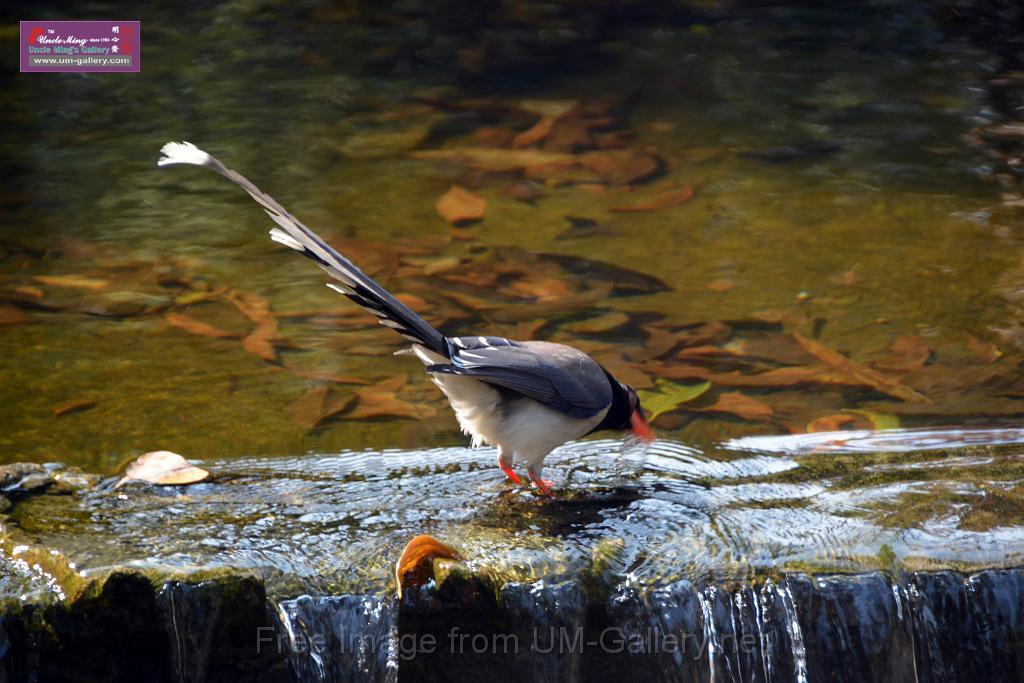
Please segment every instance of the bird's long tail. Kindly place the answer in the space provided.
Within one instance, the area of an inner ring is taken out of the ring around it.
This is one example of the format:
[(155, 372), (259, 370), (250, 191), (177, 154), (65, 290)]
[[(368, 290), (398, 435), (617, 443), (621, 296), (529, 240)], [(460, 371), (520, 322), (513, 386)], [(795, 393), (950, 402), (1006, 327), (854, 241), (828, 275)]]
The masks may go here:
[(333, 248), (291, 214), (273, 198), (263, 192), (244, 176), (226, 167), (217, 159), (188, 142), (169, 142), (162, 147), (158, 166), (177, 164), (189, 164), (206, 167), (213, 170), (239, 185), (259, 204), (279, 227), (269, 230), (273, 240), (296, 250), (311, 259), (341, 284), (327, 284), (379, 318), (381, 324), (394, 329), (408, 339), (446, 357), (448, 352), (444, 336)]

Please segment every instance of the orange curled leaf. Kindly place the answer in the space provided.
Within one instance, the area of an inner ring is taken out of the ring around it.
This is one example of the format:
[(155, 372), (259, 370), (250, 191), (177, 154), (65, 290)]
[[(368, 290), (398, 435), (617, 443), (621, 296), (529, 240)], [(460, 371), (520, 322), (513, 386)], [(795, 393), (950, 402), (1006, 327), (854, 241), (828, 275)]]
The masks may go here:
[(416, 536), (410, 540), (396, 564), (395, 574), (398, 597), (401, 598), (404, 588), (422, 586), (434, 579), (434, 559), (449, 559), (460, 561), (464, 559), (459, 553), (449, 546), (429, 535), (424, 534)]

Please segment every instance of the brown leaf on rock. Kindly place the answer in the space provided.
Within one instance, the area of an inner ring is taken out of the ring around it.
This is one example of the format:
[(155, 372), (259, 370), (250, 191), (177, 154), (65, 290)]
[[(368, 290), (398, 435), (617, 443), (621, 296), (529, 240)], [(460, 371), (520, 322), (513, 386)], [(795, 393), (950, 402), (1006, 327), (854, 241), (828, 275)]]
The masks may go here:
[(764, 421), (772, 419), (773, 413), (772, 407), (763, 402), (738, 392), (722, 392), (711, 405), (703, 406), (697, 406), (687, 405), (683, 407), (689, 410), (700, 412), (723, 412), (733, 414), (743, 419)]
[(645, 200), (626, 205), (611, 208), (610, 210), (614, 212), (631, 212), (652, 211), (667, 208), (688, 202), (694, 195), (694, 190), (691, 185), (687, 185), (680, 188), (659, 194)]
[(0, 324), (23, 324), (29, 322), (29, 316), (20, 309), (12, 306), (0, 305)]
[(814, 356), (840, 372), (857, 381), (889, 395), (910, 402), (930, 403), (927, 397), (894, 379), (854, 361), (821, 343), (798, 334), (794, 333), (794, 337), (802, 347)]
[(104, 289), (110, 284), (108, 280), (101, 279), (69, 274), (70, 275), (39, 276), (35, 276), (33, 280), (41, 284), (58, 287), (77, 289), (83, 289), (91, 291), (98, 291)]
[(421, 404), (417, 405), (411, 404), (398, 398), (395, 393), (405, 384), (405, 379), (401, 377), (396, 377), (377, 384), (356, 390), (359, 401), (358, 405), (348, 416), (353, 419), (367, 419), (379, 417), (404, 417), (416, 419), (426, 419), (437, 414), (435, 409), (430, 406)]
[(209, 476), (209, 472), (203, 469), (192, 465), (181, 455), (168, 451), (147, 452), (129, 465), (123, 478), (116, 484), (115, 488), (120, 486), (129, 481), (143, 481), (160, 485), (181, 485), (194, 483), (204, 480)]
[(513, 140), (512, 146), (516, 148), (530, 147), (539, 143), (545, 139), (551, 131), (552, 127), (555, 122), (555, 118), (550, 116), (543, 116), (540, 120), (527, 130), (515, 136)]
[(241, 336), (233, 332), (228, 331), (198, 320), (186, 315), (172, 311), (165, 313), (164, 318), (167, 323), (172, 326), (197, 335), (215, 338), (236, 338)]
[(353, 405), (356, 399), (355, 395), (349, 393), (338, 394), (331, 390), (330, 385), (324, 384), (312, 389), (295, 400), (286, 411), (293, 422), (305, 431), (311, 431), (322, 425), (328, 419), (343, 412)]
[(280, 339), (276, 322), (271, 317), (259, 322), (256, 326), (242, 341), (243, 349), (248, 352), (270, 362), (277, 362), (278, 358), (274, 343)]
[(453, 185), (447, 192), (438, 199), (435, 205), (438, 214), (446, 220), (455, 225), (476, 221), (483, 219), (486, 207), (486, 201), (482, 198), (457, 185)]
[(922, 369), (931, 355), (931, 351), (926, 344), (923, 338), (917, 335), (902, 335), (894, 338), (886, 351), (874, 359), (871, 364), (877, 369), (885, 371), (908, 372)]
[(454, 549), (431, 536), (425, 534), (416, 536), (407, 544), (396, 564), (396, 590), (400, 599), (404, 590), (409, 588), (422, 586), (434, 579), (434, 560), (439, 559), (451, 559), (459, 561), (464, 560)]
[(57, 406), (53, 409), (52, 414), (57, 417), (73, 413), (82, 412), (90, 409), (96, 406), (96, 402), (91, 400), (78, 399), (65, 402)]

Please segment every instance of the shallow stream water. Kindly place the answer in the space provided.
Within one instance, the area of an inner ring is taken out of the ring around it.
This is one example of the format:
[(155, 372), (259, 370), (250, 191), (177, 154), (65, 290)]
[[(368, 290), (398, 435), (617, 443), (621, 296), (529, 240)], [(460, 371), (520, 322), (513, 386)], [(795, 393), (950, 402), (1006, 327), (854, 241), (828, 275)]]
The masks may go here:
[[(84, 573), (115, 565), (181, 569), (240, 566), (262, 573), (275, 596), (385, 590), (396, 554), (414, 533), (431, 533), (463, 549), (475, 568), (515, 581), (607, 573), (646, 585), (748, 578), (780, 570), (847, 571), (1015, 566), (1024, 552), (1020, 303), (1024, 279), (1017, 180), (1005, 173), (1005, 156), (978, 132), (1006, 123), (990, 89), (1004, 64), (922, 3), (803, 7), (714, 3), (682, 8), (670, 18), (583, 12), (577, 16), (530, 4), (483, 19), (405, 6), (385, 11), (304, 3), (287, 8), (233, 1), (182, 15), (154, 7), (92, 5), (91, 13), (142, 18), (145, 59), (141, 75), (25, 75), (3, 81), (0, 243), (0, 461), (64, 462), (111, 479), (77, 495), (28, 498), (14, 506), (7, 524), (19, 541), (59, 550)], [(483, 332), (566, 341), (586, 349), (644, 392), (710, 381), (701, 396), (654, 421), (662, 440), (649, 448), (608, 438), (570, 444), (549, 457), (549, 472), (564, 493), (548, 504), (504, 483), (491, 450), (469, 450), (442, 398), (395, 339), (325, 288), (319, 270), (265, 238), (270, 221), (228, 182), (201, 169), (154, 166), (161, 144), (190, 139), (248, 176), (447, 333)], [(125, 462), (159, 448), (179, 452), (213, 472), (211, 481), (181, 488), (112, 487)], [(620, 155), (608, 170), (565, 174), (516, 161), (514, 139), (555, 109), (564, 131), (540, 143), (537, 152)], [(453, 228), (434, 204), (455, 183), (486, 199), (484, 220)], [(618, 211), (688, 186), (693, 199), (649, 210)], [(267, 319), (276, 326), (269, 353), (243, 342)], [(478, 149), (500, 150), (485, 161), (457, 157)], [(17, 39), (7, 22), (4, 45)]]

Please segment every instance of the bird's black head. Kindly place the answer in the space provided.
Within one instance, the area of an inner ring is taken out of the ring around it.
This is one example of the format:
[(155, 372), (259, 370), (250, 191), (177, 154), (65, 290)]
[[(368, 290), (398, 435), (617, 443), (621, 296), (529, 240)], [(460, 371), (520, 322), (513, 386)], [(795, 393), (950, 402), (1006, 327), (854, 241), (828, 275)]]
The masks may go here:
[(635, 435), (648, 442), (654, 440), (654, 435), (644, 416), (639, 397), (635, 389), (616, 380), (606, 370), (612, 389), (612, 403), (604, 419), (593, 431), (606, 430), (631, 431)]

